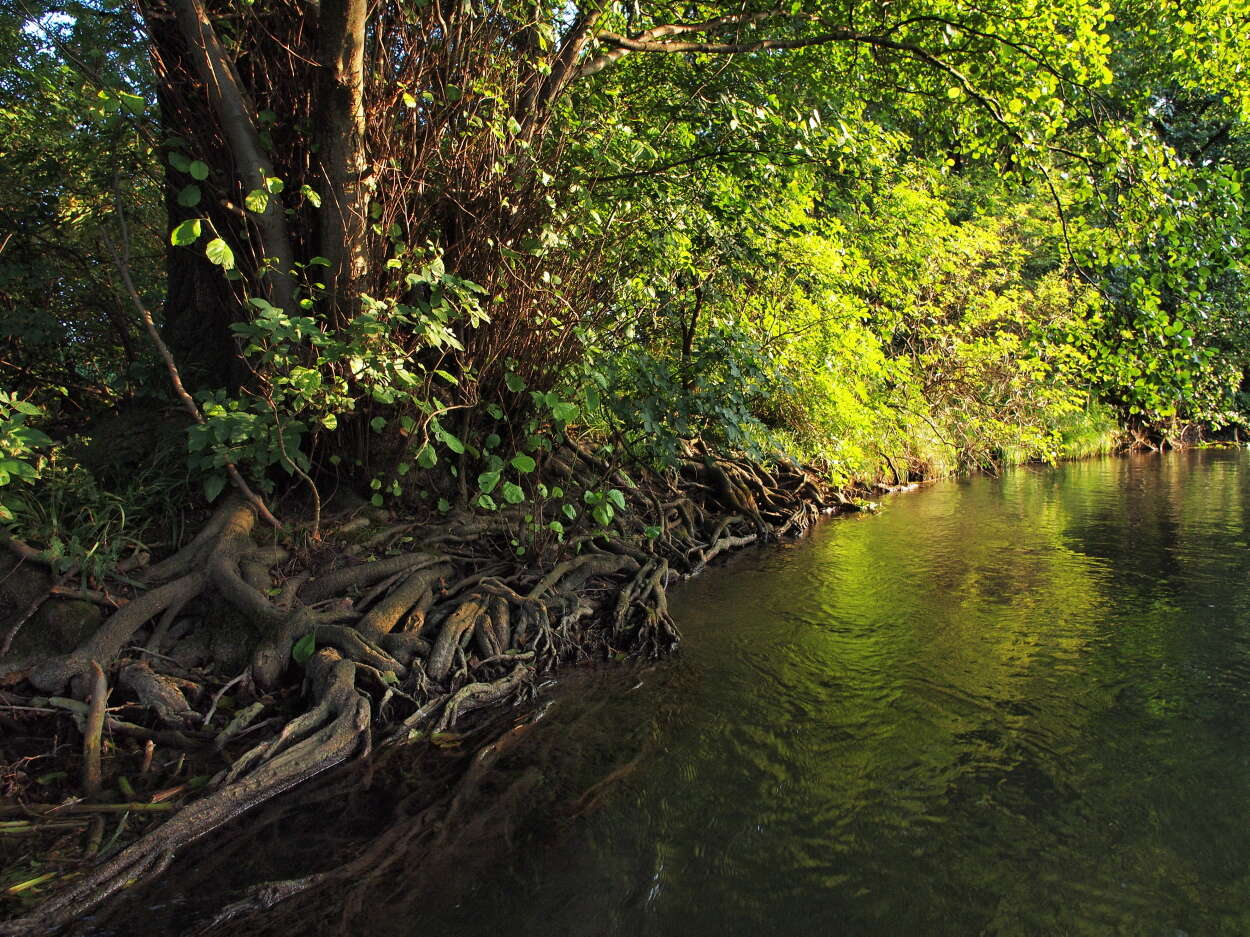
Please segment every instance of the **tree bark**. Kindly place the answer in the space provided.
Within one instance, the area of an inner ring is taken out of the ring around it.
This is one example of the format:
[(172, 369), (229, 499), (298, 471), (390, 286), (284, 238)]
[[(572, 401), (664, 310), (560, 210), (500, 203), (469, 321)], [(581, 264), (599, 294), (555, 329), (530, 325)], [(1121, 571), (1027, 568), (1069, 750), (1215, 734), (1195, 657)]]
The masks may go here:
[(320, 252), (330, 263), (326, 276), (326, 304), (331, 322), (338, 327), (352, 318), (358, 306), (361, 283), (368, 269), (367, 242), (367, 211), (364, 88), (364, 55), (367, 0), (322, 0), (320, 7), (319, 57), (320, 71), (317, 137), (324, 189), (320, 211)]
[[(253, 108), (247, 99), (236, 71), (220, 42), (201, 0), (169, 0), (180, 29), (187, 43), (194, 66), (203, 84), (210, 106), (224, 133), (245, 191), (254, 190), (269, 192), (269, 180), (274, 178), (273, 166), (265, 153), (254, 121)], [(294, 257), (281, 200), (273, 192), (260, 213), (251, 213), (260, 236), (265, 283), (270, 304), (293, 312), (294, 282), (292, 274)]]

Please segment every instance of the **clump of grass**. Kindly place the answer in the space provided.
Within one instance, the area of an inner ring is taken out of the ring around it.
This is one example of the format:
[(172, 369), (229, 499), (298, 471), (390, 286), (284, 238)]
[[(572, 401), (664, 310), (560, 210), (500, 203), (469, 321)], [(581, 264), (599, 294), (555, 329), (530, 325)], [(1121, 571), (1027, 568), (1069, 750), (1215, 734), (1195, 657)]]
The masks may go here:
[(1113, 452), (1123, 445), (1123, 429), (1110, 409), (1104, 405), (1091, 401), (1084, 409), (1065, 415), (1055, 428), (1058, 435), (1057, 455), (1061, 459), (1070, 460), (1088, 458)]
[(122, 559), (134, 552), (151, 548), (157, 540), (180, 539), (187, 502), (187, 480), (169, 471), (169, 461), (146, 465), (115, 489), (105, 488), (89, 470), (69, 455), (64, 447), (56, 447), (41, 460), (39, 476), (31, 486), (15, 492), (10, 500), (14, 518), (10, 529), (15, 536), (42, 551), (62, 571), (76, 567), (86, 579), (101, 580), (111, 573)]

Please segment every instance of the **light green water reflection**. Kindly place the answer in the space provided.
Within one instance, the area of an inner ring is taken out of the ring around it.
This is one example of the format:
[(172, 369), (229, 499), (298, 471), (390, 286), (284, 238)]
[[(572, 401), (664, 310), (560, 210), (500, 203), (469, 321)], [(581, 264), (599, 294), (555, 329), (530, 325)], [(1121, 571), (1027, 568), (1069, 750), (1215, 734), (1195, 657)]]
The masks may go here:
[(684, 662), (691, 676), (648, 728), (660, 744), (614, 800), (553, 849), (481, 884), (471, 901), (427, 921), (434, 933), (489, 933), (497, 926), (528, 934), (764, 935), (1242, 935), (1250, 933), (1250, 634), (1247, 459), (1236, 451), (1097, 461), (940, 485), (890, 500), (884, 514), (829, 523), (806, 542), (761, 550), (680, 589), (673, 608), (686, 635)]

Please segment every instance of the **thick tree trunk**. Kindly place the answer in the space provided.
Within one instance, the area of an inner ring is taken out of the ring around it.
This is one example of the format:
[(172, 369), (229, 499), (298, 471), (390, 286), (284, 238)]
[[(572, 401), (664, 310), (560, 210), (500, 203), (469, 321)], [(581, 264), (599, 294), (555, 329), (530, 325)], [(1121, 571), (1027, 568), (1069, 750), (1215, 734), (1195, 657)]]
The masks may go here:
[[(247, 378), (247, 372), (232, 334), (231, 324), (240, 318), (238, 302), (220, 268), (210, 263), (200, 252), (174, 247), (167, 242), (166, 251), (167, 286), (162, 327), (162, 334), (180, 368), (187, 386), (193, 391), (223, 388), (235, 393)], [(170, 229), (192, 215), (192, 211), (177, 205), (175, 184), (168, 184), (166, 197)]]
[(271, 161), (264, 151), (255, 123), (254, 108), (249, 101), (232, 61), (225, 51), (200, 0), (169, 0), (190, 52), (189, 56), (202, 82), (209, 105), (223, 132), (244, 191), (268, 192), (262, 211), (248, 212), (259, 233), (263, 256), (261, 263), (268, 299), (273, 305), (294, 312), (293, 251), (281, 200), (269, 182), (276, 177)]
[(324, 187), (320, 212), (320, 253), (331, 263), (327, 271), (327, 306), (331, 322), (338, 326), (351, 319), (358, 305), (361, 283), (368, 269), (367, 228), (364, 84), (364, 53), (367, 0), (322, 0), (320, 11), (319, 57), (320, 71), (317, 137)]
[[(192, 391), (225, 387), (234, 393), (247, 376), (232, 335), (231, 324), (240, 318), (239, 304), (229, 281), (222, 274), (221, 268), (209, 262), (202, 251), (174, 246), (165, 238), (166, 295), (162, 319), (162, 334), (182, 372), (186, 384)], [(153, 45), (153, 57), (159, 79), (157, 98), (164, 136), (179, 137), (184, 133), (189, 97), (185, 89), (171, 88), (170, 81), (192, 72), (184, 40), (170, 12), (162, 6), (144, 7), (145, 22)], [(231, 224), (231, 220), (206, 200), (197, 206), (183, 206), (177, 196), (190, 179), (165, 162), (164, 200), (167, 216), (167, 233), (186, 220), (208, 214), (219, 229)], [(206, 107), (201, 107), (203, 121), (210, 119)]]

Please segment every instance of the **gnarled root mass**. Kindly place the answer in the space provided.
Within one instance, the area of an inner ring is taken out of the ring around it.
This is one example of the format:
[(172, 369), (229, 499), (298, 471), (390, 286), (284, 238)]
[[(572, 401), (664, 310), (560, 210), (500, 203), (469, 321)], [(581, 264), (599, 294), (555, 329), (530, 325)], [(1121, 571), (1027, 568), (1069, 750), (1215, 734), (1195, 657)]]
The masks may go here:
[[(373, 737), (404, 740), (450, 731), (467, 713), (532, 694), (535, 678), (567, 662), (624, 654), (659, 655), (675, 649), (680, 637), (668, 610), (667, 590), (675, 580), (695, 574), (723, 552), (768, 538), (799, 534), (842, 500), (809, 469), (785, 462), (768, 468), (744, 459), (719, 458), (691, 446), (678, 470), (636, 481), (574, 444), (549, 456), (544, 470), (566, 486), (592, 491), (614, 490), (618, 508), (609, 527), (588, 523), (516, 557), (518, 537), (547, 528), (532, 504), (491, 514), (393, 526), (366, 542), (387, 556), (361, 561), (324, 545), (298, 554), (256, 541), (254, 508), (242, 499), (226, 503), (188, 546), (142, 573), (143, 586), (74, 651), (44, 659), (0, 660), (0, 675), (9, 686), (24, 678), (32, 713), (74, 712), (88, 694), (93, 661), (104, 667), (118, 693), (109, 702), (146, 713), (141, 724), (109, 716), (105, 723), (117, 738), (129, 734), (150, 746), (185, 748), (191, 758), (228, 759), (202, 796), (52, 894), (30, 913), (0, 925), (0, 934), (46, 934), (131, 883), (159, 874), (183, 846), (283, 790), (370, 748)], [(392, 544), (401, 541), (417, 547), (405, 553)]]

